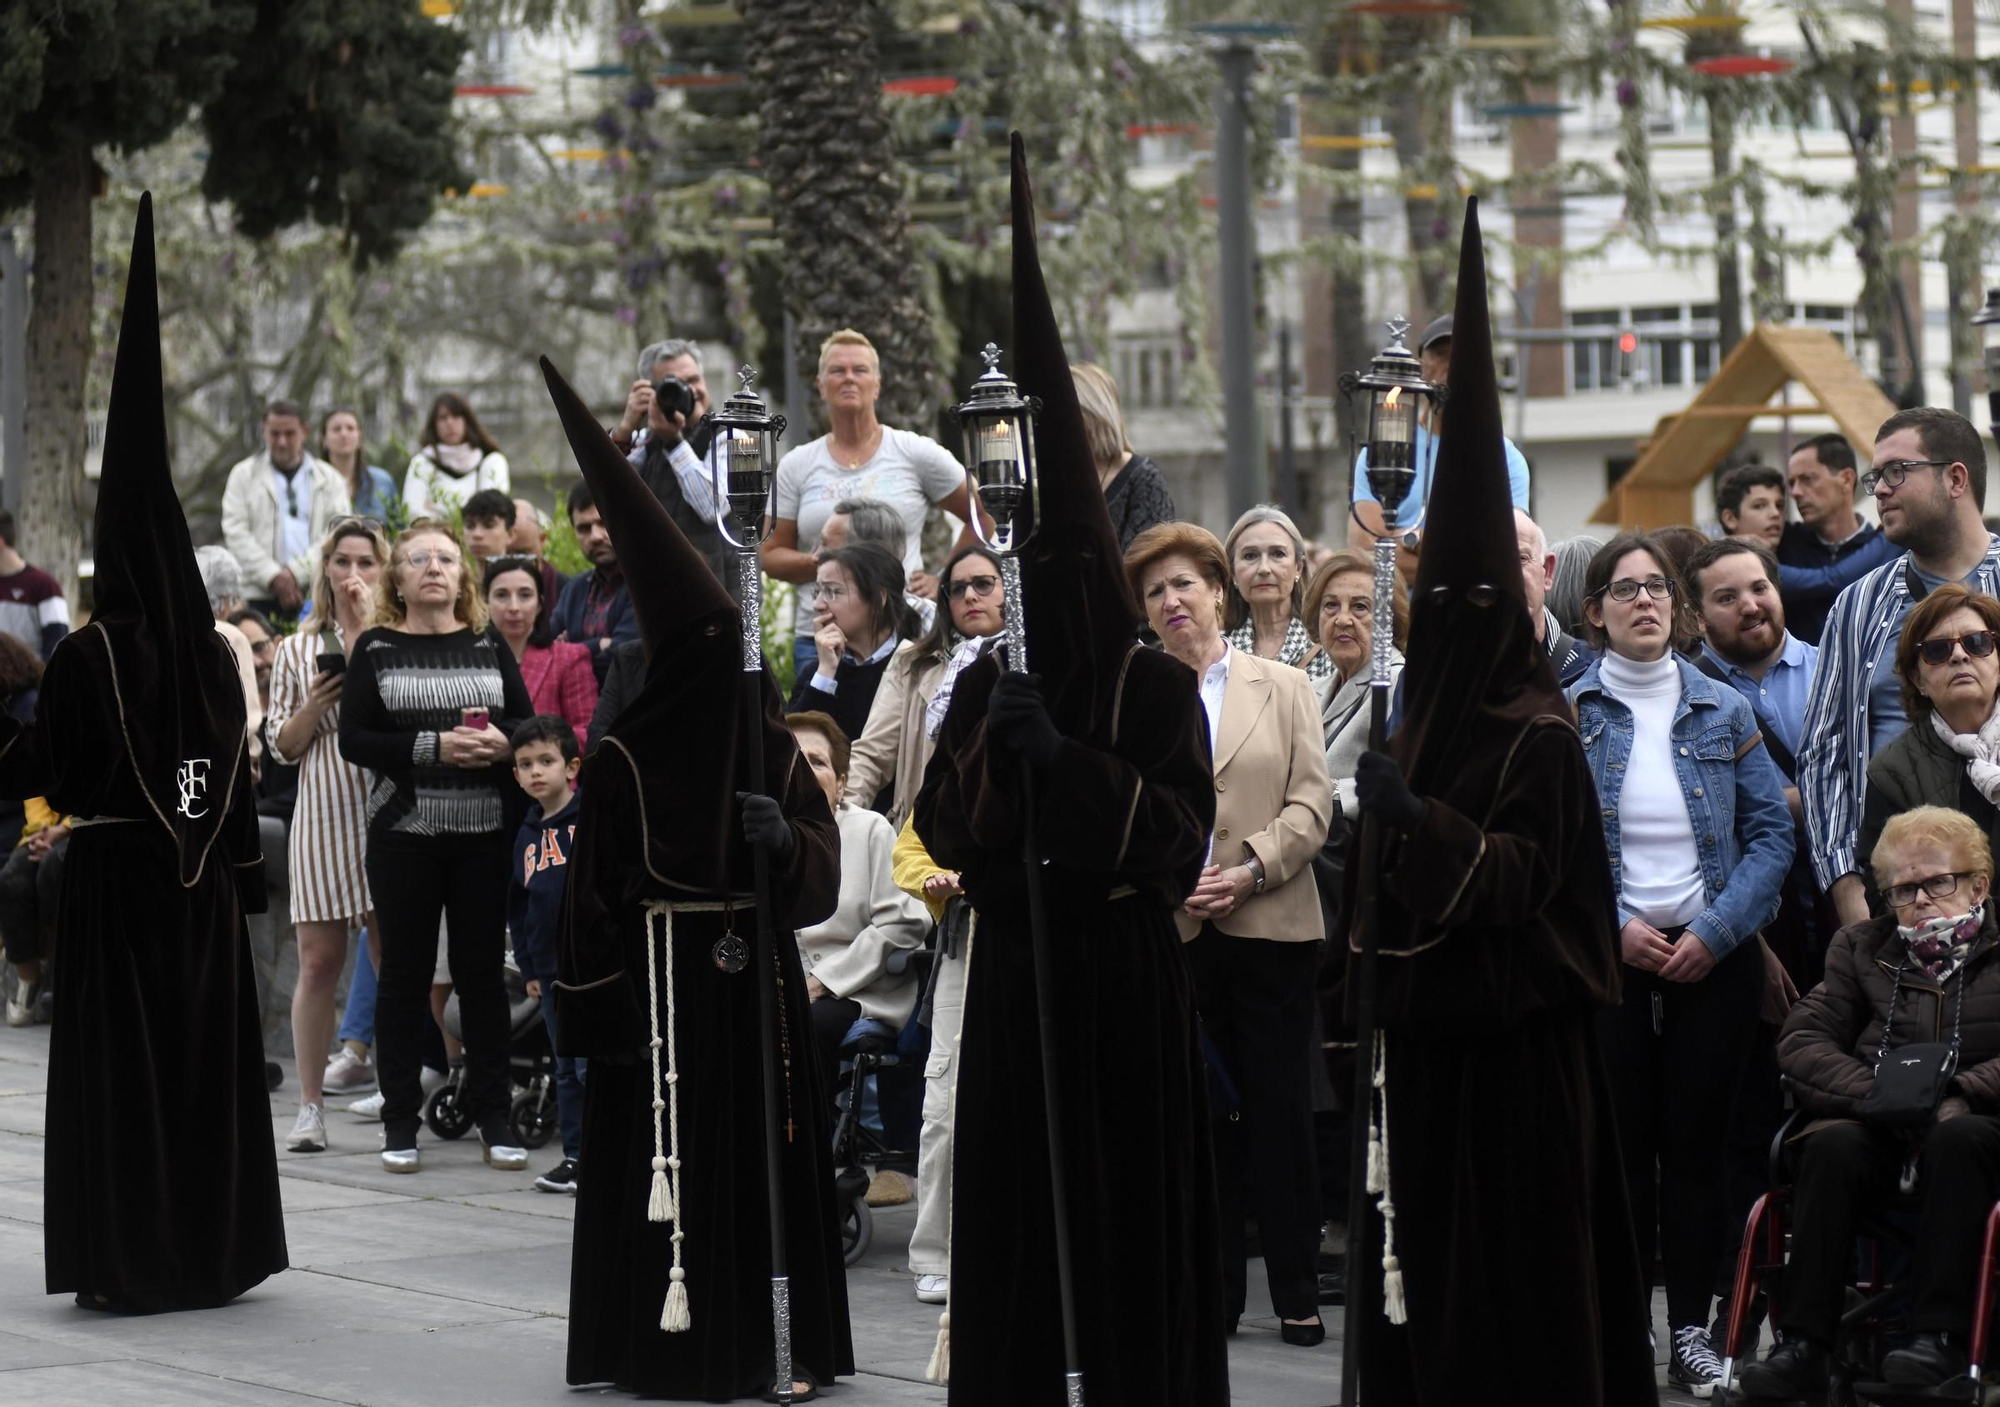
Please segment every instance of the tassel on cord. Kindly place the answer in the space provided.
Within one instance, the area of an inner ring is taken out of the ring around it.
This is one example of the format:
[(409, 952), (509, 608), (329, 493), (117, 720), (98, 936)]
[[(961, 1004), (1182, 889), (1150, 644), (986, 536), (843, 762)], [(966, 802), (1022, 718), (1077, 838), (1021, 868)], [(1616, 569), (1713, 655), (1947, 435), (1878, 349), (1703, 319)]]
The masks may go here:
[[(938, 1334), (926, 1372), (926, 1379), (939, 1385), (948, 1383), (950, 1372), (950, 1321), (948, 1288), (946, 1309), (940, 1314)], [(966, 964), (965, 972), (968, 980), (971, 952), (978, 925), (978, 914), (975, 909), (970, 916), (962, 955), (957, 960)], [(959, 1070), (959, 1061), (954, 1050), (951, 1076), (952, 1082), (950, 1118), (955, 1121), (956, 1083)], [(950, 1250), (952, 1231), (952, 1203), (947, 1200), (947, 1270), (950, 1270)]]
[[(655, 1151), (651, 1161), (652, 1176), (646, 1216), (651, 1223), (673, 1222), (673, 1263), (659, 1327), (667, 1333), (684, 1332), (692, 1326), (683, 1257), (684, 1228), (680, 1213), (681, 1204), (675, 989), (673, 959), (673, 906), (661, 902), (647, 906), (647, 965), (652, 1028), (650, 1051), (654, 1089), (652, 1104)], [(665, 966), (664, 1039), (659, 1018), (662, 1008), (658, 967)], [(665, 1073), (662, 1068), (662, 1049), (665, 1053)], [(656, 940), (656, 920), (661, 928)]]
[(1386, 1086), (1386, 1043), (1384, 1034), (1378, 1030), (1374, 1036), (1372, 1084), (1374, 1094), (1371, 1101), (1367, 1180), (1367, 1192), (1380, 1195), (1376, 1206), (1384, 1221), (1383, 1268), (1384, 1315), (1392, 1325), (1407, 1324), (1408, 1316), (1403, 1274), (1394, 1247), (1396, 1211), (1389, 1185), (1389, 1125)]

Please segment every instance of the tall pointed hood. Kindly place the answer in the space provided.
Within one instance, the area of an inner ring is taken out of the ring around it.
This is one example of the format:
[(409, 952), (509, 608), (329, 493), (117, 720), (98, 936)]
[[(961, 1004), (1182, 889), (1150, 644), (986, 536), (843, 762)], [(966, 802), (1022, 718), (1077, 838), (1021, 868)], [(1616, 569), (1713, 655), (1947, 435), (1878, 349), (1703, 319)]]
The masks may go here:
[(649, 660), (680, 631), (720, 614), (737, 617), (736, 605), (705, 562), (559, 371), (545, 355), (539, 362), (574, 455), (608, 529), (638, 619)]
[(1019, 132), (1011, 140), (1011, 167), (1014, 378), (1022, 394), (1041, 399), (1035, 432), (1040, 517), (1022, 564), (1030, 667), (1041, 676), (1056, 725), (1068, 736), (1087, 737), (1107, 723), (1122, 660), (1135, 641), (1143, 621), (1122, 568), (1122, 556), (1089, 447), (1084, 419), (1038, 257), (1033, 194)]
[(103, 443), (102, 468), (94, 521), (93, 626), (101, 627), (130, 759), (156, 819), (176, 837), (182, 884), (193, 886), (226, 814), (246, 752), (246, 706), (236, 668), (219, 636), (194, 557), (192, 541), (173, 483), (166, 428), (152, 211), (150, 193), (142, 195), (133, 242)]
[(1409, 706), (1394, 747), (1414, 788), (1422, 795), (1475, 794), (1482, 784), (1490, 784), (1507, 747), (1504, 739), (1534, 717), (1569, 712), (1528, 618), (1505, 454), (1477, 200), (1468, 200), (1463, 233), (1446, 400), (1413, 603), (1404, 693)]
[[(601, 766), (625, 767), (645, 820), (646, 866), (664, 884), (743, 892), (751, 886), (752, 862), (739, 828), (721, 821), (731, 810), (745, 755), (741, 613), (709, 567), (547, 357), (540, 364), (567, 437), (612, 540), (639, 621), (648, 664), (645, 684), (611, 723), (585, 774), (586, 792)], [(768, 670), (757, 676), (764, 695), (765, 757), (796, 756)], [(784, 796), (788, 778), (772, 771), (769, 794)]]

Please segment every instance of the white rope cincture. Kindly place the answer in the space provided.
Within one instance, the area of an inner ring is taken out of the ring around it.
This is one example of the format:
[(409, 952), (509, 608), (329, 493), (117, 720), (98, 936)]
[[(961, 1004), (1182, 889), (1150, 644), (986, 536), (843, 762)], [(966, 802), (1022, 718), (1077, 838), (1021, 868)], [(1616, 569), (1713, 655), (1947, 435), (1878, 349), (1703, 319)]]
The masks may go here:
[(1366, 1182), (1366, 1192), (1378, 1195), (1377, 1208), (1384, 1221), (1383, 1268), (1384, 1315), (1391, 1324), (1406, 1324), (1408, 1317), (1403, 1276), (1399, 1260), (1395, 1253), (1395, 1208), (1389, 1180), (1389, 1125), (1386, 1086), (1386, 1042), (1384, 1033), (1378, 1030), (1374, 1034), (1371, 1102)]
[[(683, 1256), (685, 1231), (682, 1219), (681, 1157), (678, 1106), (678, 1073), (673, 938), (674, 910), (722, 911), (720, 903), (675, 904), (655, 901), (646, 907), (646, 946), (651, 1036), (649, 1043), (653, 1085), (652, 1116), (654, 1149), (647, 1212), (648, 1222), (672, 1222), (673, 1263), (659, 1327), (667, 1333), (685, 1332), (692, 1326)], [(665, 1032), (662, 1036), (660, 965), (665, 967)], [(664, 1082), (661, 1050), (665, 1050)]]

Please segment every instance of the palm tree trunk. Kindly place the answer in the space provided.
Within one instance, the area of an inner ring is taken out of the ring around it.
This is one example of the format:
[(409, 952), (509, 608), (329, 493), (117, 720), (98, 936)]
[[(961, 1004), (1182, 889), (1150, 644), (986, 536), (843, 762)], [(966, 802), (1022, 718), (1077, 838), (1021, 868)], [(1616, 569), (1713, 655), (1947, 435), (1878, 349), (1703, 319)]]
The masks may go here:
[(748, 0), (743, 9), (759, 106), (759, 156), (770, 187), (774, 225), (784, 252), (784, 300), (798, 321), (800, 344), (788, 350), (796, 373), (812, 380), (820, 341), (840, 327), (854, 327), (868, 336), (878, 350), (883, 383), (879, 412), (884, 422), (930, 433), (942, 388), (929, 312), (923, 299), (908, 210), (885, 110), (869, 6), (860, 0)]
[(19, 501), (17, 549), (29, 560), (52, 574), (70, 597), (75, 597), (82, 544), (80, 490), (87, 447), (85, 400), (91, 344), (92, 270), (92, 205), (97, 177), (89, 145), (77, 142), (50, 153), (36, 164), (33, 194), (33, 302), (27, 329), (25, 439), (27, 470)]

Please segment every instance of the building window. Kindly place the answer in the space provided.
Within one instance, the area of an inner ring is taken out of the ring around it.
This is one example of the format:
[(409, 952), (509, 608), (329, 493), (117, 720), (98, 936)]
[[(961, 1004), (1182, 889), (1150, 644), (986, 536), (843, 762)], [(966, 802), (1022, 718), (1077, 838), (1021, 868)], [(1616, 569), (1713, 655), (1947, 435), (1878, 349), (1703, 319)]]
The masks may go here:
[(1604, 337), (1579, 338), (1571, 343), (1572, 392), (1583, 392), (1616, 389), (1618, 382), (1618, 356), (1616, 330), (1624, 319), (1621, 310), (1573, 311), (1569, 317), (1570, 328), (1578, 330), (1604, 328)]
[(1122, 404), (1126, 411), (1169, 408), (1177, 405), (1178, 343), (1172, 336), (1141, 335), (1120, 338), (1116, 346), (1114, 366)]

